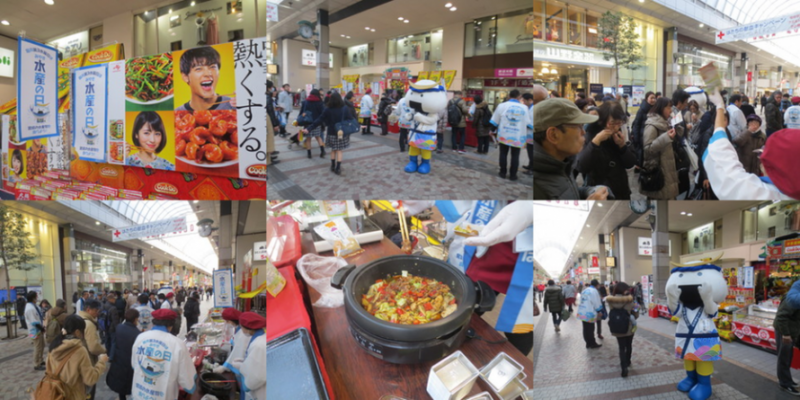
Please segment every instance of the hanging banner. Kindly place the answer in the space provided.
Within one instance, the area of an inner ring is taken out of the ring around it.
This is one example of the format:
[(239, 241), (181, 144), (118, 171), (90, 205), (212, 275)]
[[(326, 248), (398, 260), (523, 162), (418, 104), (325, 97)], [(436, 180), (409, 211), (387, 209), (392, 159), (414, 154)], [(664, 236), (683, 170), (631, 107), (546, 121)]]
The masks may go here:
[(277, 4), (272, 3), (268, 1), (266, 4), (267, 17), (267, 21), (278, 22), (279, 20), (278, 8)]
[(428, 79), (429, 75), (429, 71), (423, 71), (419, 73), (418, 76), (417, 80), (424, 80)]
[(754, 289), (754, 266), (746, 266), (742, 268), (742, 288)]
[(238, 124), (231, 126), (228, 120), (228, 132), (237, 133), (239, 142), (226, 147), (224, 141), (220, 145), (224, 159), (235, 160), (234, 152), (238, 145), (239, 161), (239, 177), (246, 179), (252, 179), (266, 181), (266, 156), (267, 158), (265, 123), (267, 119), (266, 103), (267, 99), (266, 87), (264, 83), (266, 79), (266, 38), (240, 40), (233, 43), (234, 64), (235, 68), (237, 111), (236, 120)]
[(453, 82), (456, 75), (457, 70), (447, 70), (449, 71), (444, 71), (443, 76), (445, 83), (446, 90), (449, 90)]
[(73, 73), (73, 141), (73, 148), (77, 153), (80, 159), (97, 162), (105, 162), (106, 158), (107, 138), (106, 124), (107, 68), (106, 64), (76, 68)]
[(18, 114), (17, 123), (19, 140), (22, 141), (55, 136), (59, 135), (58, 114), (58, 52), (54, 48), (20, 37), (18, 41), (18, 77), (17, 82)]
[(223, 269), (221, 270), (215, 270), (213, 277), (214, 303), (214, 308), (221, 307), (225, 308), (228, 307), (234, 307), (233, 276), (231, 269)]
[(112, 241), (116, 242), (149, 237), (166, 234), (175, 234), (188, 230), (186, 216), (167, 219), (151, 222), (143, 224), (130, 226), (116, 229), (112, 234)]
[(438, 83), (441, 78), (442, 75), (442, 71), (431, 71), (429, 75), (428, 79)]
[(107, 63), (113, 61), (124, 59), (124, 50), (121, 44), (111, 44), (113, 45), (106, 46), (87, 53), (84, 66), (94, 65)]
[[(125, 128), (126, 124), (125, 111), (125, 98), (122, 96), (111, 96), (107, 98), (107, 141), (108, 145), (107, 162), (111, 164), (124, 165), (126, 152), (125, 137)], [(108, 70), (107, 74), (109, 93), (124, 93), (126, 83), (125, 68), (125, 60), (122, 61), (113, 61), (108, 64)]]
[(254, 243), (253, 255), (253, 259), (257, 261), (265, 261), (267, 258), (267, 245), (266, 240), (262, 242), (258, 242)]
[(744, 25), (740, 25), (719, 31), (715, 35), (716, 44), (732, 42), (740, 40), (748, 42), (752, 42), (760, 40), (771, 39), (793, 35), (800, 33), (800, 11), (795, 13), (756, 22)]

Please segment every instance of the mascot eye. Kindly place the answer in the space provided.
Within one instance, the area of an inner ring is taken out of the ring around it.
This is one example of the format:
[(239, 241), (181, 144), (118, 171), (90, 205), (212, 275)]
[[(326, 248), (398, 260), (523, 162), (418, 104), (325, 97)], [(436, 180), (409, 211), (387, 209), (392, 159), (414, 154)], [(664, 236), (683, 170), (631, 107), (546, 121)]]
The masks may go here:
[(698, 272), (697, 276), (702, 276), (702, 272)]
[(683, 273), (680, 273), (679, 276), (679, 278), (682, 278), (683, 277)]

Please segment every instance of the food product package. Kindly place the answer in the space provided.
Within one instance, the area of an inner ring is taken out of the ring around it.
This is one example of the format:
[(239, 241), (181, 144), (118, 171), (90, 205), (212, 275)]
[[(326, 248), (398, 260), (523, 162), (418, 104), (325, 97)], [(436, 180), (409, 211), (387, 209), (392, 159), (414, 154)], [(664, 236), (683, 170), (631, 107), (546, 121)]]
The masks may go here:
[(334, 274), (341, 268), (347, 265), (346, 261), (339, 257), (324, 257), (313, 254), (305, 254), (297, 263), (297, 268), (306, 283), (320, 293), (320, 298), (312, 305), (316, 307), (331, 308), (342, 307), (344, 303), (342, 290), (331, 287), (331, 280)]
[(267, 260), (266, 277), (267, 290), (273, 297), (277, 297), (278, 294), (282, 291), (286, 284), (286, 280), (285, 279), (271, 262), (268, 258)]
[(341, 257), (346, 258), (363, 252), (363, 250), (354, 236), (348, 225), (344, 222), (343, 218), (339, 217), (313, 228), (325, 240), (332, 244), (335, 257)]

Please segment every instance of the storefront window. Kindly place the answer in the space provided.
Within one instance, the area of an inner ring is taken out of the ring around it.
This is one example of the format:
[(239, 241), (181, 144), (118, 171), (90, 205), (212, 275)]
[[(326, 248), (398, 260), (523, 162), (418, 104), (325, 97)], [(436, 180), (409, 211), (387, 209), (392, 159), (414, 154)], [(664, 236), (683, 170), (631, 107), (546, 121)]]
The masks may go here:
[(767, 203), (760, 205), (757, 212), (756, 229), (756, 240), (766, 240), (796, 232), (800, 230), (800, 202), (794, 201), (783, 201), (776, 203)]
[(126, 56), (131, 57), (186, 49), (202, 45), (225, 43), (247, 38), (266, 37), (266, 0), (243, 0), (239, 1), (221, 0), (210, 0), (203, 2), (189, 2), (183, 1), (134, 15), (134, 50)]
[(10, 268), (8, 272), (11, 286), (26, 286), (31, 290), (37, 290), (41, 289), (42, 293), (40, 300), (47, 299), (54, 306), (56, 297), (56, 266), (60, 264), (60, 256), (58, 236), (58, 226), (54, 223), (26, 214), (22, 213), (26, 226), (26, 230), (29, 234), (29, 240), (33, 246), (32, 251), (37, 257), (30, 263), (36, 267), (27, 271)]
[(534, 39), (541, 40), (543, 39), (543, 34), (544, 26), (543, 22), (544, 18), (544, 9), (543, 0), (533, 0), (533, 35)]
[(533, 39), (542, 36), (541, 11), (541, 3), (537, 1), (533, 6), (540, 5), (535, 13), (532, 9), (521, 10), (500, 15), (490, 16), (475, 20), (465, 25), (465, 58), (497, 54), (518, 53), (530, 52)]
[(584, 43), (582, 31), (582, 27), (585, 23), (585, 14), (581, 11), (582, 9), (575, 7), (569, 7), (568, 10), (569, 19), (568, 30), (568, 39), (569, 44), (583, 46)]
[(728, 88), (731, 84), (731, 73), (732, 57), (696, 45), (691, 43), (679, 42), (678, 47), (679, 56), (677, 61), (679, 70), (679, 84), (683, 86), (699, 86), (704, 84), (699, 72), (699, 68), (713, 61), (717, 66), (723, 79), (723, 85)]
[(546, 24), (545, 24), (546, 40), (554, 42), (563, 43), (565, 34), (564, 33), (565, 8), (563, 4), (555, 1), (546, 1)]
[(441, 61), (441, 32), (438, 37), (439, 48), (435, 53), (431, 51), (433, 39), (431, 32), (425, 32), (391, 39), (388, 41), (387, 52), (388, 63), (418, 62), (421, 61)]
[(598, 48), (598, 22), (599, 18), (597, 15), (593, 15), (593, 13), (586, 13), (586, 47), (594, 48)]
[(360, 44), (362, 45), (352, 46), (347, 48), (347, 51), (344, 64), (343, 66), (348, 67), (359, 67), (366, 66), (372, 64), (372, 53), (368, 44)]

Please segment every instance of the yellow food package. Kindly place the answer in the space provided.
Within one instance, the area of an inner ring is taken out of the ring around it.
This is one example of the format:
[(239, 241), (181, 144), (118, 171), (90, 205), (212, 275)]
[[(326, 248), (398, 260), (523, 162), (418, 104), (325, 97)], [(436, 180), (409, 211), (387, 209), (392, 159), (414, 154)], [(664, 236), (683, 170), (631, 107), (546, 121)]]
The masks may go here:
[(280, 273), (277, 268), (273, 265), (269, 259), (267, 259), (266, 278), (267, 291), (274, 297), (276, 297), (282, 291), (286, 284), (286, 280)]

